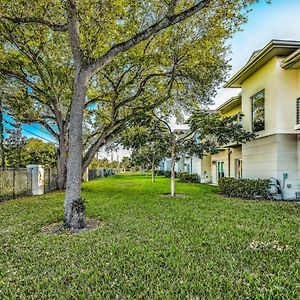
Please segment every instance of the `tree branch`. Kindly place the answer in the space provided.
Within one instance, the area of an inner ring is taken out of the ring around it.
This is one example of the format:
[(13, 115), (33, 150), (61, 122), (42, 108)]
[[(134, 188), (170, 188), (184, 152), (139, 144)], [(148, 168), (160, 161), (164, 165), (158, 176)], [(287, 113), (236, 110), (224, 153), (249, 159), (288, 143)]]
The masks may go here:
[(66, 3), (67, 3), (68, 23), (68, 28), (69, 38), (74, 59), (74, 63), (75, 67), (76, 68), (80, 66), (82, 62), (82, 53), (81, 49), (80, 32), (79, 27), (78, 14), (75, 0), (67, 0)]
[(18, 25), (30, 23), (35, 23), (40, 25), (44, 25), (50, 28), (55, 31), (57, 31), (66, 32), (68, 29), (68, 24), (56, 24), (44, 19), (36, 17), (29, 16), (19, 17), (12, 17), (4, 15), (1, 12), (0, 14), (0, 20), (6, 20)]
[[(162, 19), (156, 23), (142, 31), (138, 33), (134, 36), (126, 41), (115, 45), (103, 55), (100, 57), (91, 61), (87, 67), (93, 74), (110, 62), (113, 58), (119, 54), (124, 52), (130, 49), (139, 43), (143, 41), (165, 29), (180, 22), (185, 20), (209, 5), (212, 0), (202, 0), (190, 8), (178, 14), (170, 16), (167, 15)], [(172, 0), (172, 5), (177, 1)]]

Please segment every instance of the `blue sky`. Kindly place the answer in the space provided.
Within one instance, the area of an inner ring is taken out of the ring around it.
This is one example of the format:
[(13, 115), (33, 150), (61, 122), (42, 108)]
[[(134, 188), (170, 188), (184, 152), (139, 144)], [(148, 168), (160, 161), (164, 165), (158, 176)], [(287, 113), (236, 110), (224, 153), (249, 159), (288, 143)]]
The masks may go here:
[[(273, 39), (300, 40), (300, 0), (273, 0), (271, 4), (267, 4), (265, 0), (260, 0), (259, 2), (252, 6), (252, 11), (249, 15), (248, 22), (242, 26), (242, 31), (235, 34), (233, 38), (229, 42), (232, 52), (229, 57), (231, 60), (232, 69), (229, 76), (231, 76), (239, 70), (247, 61), (255, 50), (263, 48), (267, 43)], [(218, 105), (227, 100), (232, 96), (237, 95), (239, 91), (236, 89), (220, 89), (219, 93), (215, 100), (217, 106)]]

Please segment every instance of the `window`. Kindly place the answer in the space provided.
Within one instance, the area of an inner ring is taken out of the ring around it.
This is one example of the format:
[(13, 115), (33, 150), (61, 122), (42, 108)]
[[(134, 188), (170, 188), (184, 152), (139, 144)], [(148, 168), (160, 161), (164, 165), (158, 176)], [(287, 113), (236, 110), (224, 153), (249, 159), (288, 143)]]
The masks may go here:
[(256, 132), (261, 131), (265, 129), (265, 92), (264, 90), (260, 92), (251, 97), (252, 107), (252, 128), (253, 132)]
[(224, 162), (220, 161), (218, 162), (217, 163), (217, 178), (221, 178), (225, 176), (224, 171)]

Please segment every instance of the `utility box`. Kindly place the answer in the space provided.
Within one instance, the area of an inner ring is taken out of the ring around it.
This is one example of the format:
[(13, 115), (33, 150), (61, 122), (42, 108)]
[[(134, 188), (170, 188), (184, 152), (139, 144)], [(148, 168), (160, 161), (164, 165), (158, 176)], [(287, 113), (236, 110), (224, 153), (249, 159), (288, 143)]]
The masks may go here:
[(34, 195), (43, 195), (44, 193), (44, 168), (40, 165), (28, 165), (27, 168), (28, 177), (30, 181), (29, 183), (31, 188), (31, 194)]

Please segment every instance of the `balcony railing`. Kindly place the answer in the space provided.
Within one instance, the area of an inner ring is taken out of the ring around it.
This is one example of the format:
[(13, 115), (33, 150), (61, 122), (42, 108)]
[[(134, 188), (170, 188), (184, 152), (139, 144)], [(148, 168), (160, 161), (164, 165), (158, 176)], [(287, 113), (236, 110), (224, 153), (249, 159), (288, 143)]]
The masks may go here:
[(298, 129), (299, 131), (300, 127), (300, 99), (299, 97), (296, 101), (296, 124), (295, 129)]

